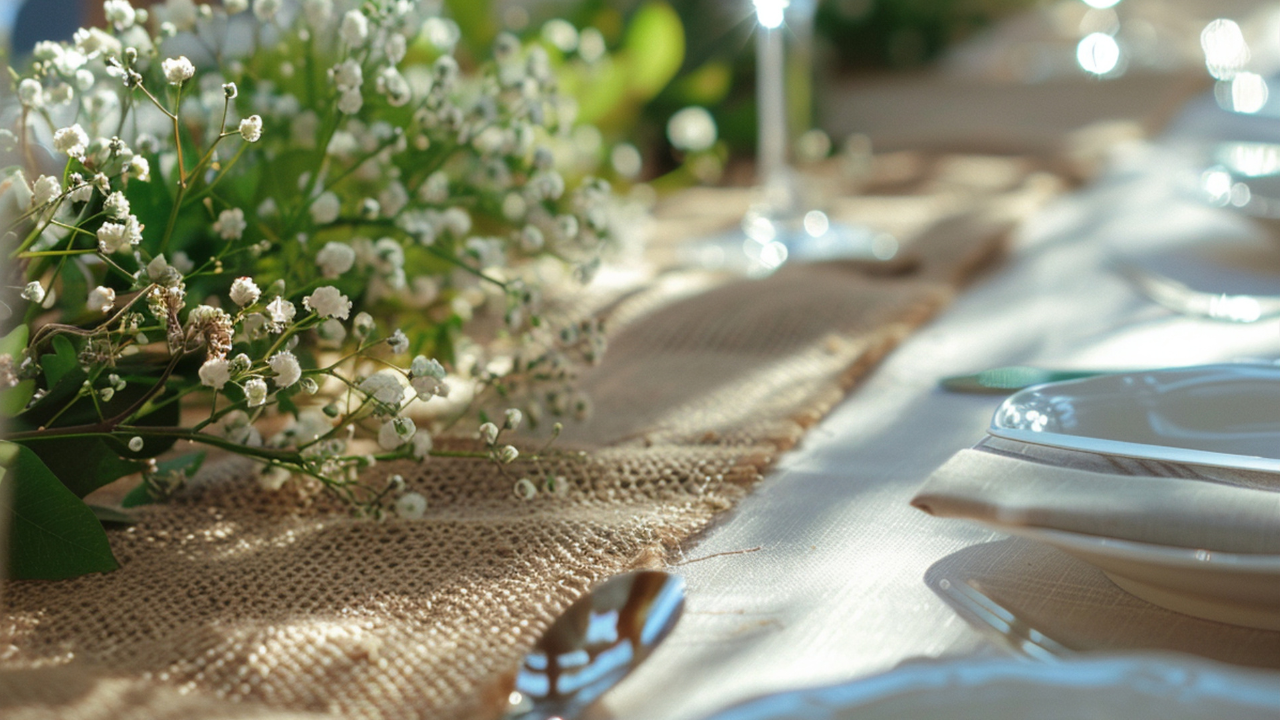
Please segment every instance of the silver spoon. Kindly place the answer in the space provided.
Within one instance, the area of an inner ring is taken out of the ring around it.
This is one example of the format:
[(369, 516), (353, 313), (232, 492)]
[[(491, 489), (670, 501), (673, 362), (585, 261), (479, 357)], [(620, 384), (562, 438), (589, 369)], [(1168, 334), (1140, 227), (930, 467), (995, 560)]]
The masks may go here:
[(556, 620), (525, 657), (516, 675), (505, 720), (545, 720), (576, 717), (592, 703), (624, 678), (651, 653), (673, 628), (683, 609), (685, 584), (681, 577), (660, 571), (637, 571), (613, 577), (595, 588), (577, 601)]

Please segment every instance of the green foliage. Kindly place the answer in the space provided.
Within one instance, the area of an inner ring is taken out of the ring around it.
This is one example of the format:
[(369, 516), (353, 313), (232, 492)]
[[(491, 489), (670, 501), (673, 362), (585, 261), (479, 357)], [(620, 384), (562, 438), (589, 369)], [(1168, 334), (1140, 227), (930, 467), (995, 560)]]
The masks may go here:
[(684, 29), (679, 17), (669, 4), (657, 0), (645, 3), (633, 16), (625, 37), (624, 46), (629, 68), (629, 79), (633, 95), (643, 100), (651, 99), (663, 90), (680, 69), (684, 61), (685, 39)]
[(0, 480), (10, 495), (8, 576), (17, 579), (63, 579), (95, 572), (108, 572), (118, 567), (101, 524), (91, 509), (57, 479), (33, 452), (17, 444), (0, 441), (0, 465), (4, 472)]
[(157, 480), (162, 479), (168, 480), (173, 479), (174, 474), (180, 474), (183, 479), (194, 477), (206, 458), (206, 452), (197, 452), (176, 456), (158, 463), (155, 472), (132, 490), (124, 497), (121, 504), (125, 509), (154, 503), (165, 499), (158, 491)]

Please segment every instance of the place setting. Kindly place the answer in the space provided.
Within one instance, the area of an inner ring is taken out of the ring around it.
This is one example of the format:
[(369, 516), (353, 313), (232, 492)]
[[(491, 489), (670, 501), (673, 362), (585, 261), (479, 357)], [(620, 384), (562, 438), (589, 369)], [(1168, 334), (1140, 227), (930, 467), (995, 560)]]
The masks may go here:
[(748, 720), (909, 718), (1276, 717), (1280, 711), (1280, 146), (1275, 141), (1280, 5), (1262, 0), (1020, 0), (926, 7), (906, 1), (655, 0), (8, 0), (0, 8), (8, 80), (0, 101), (0, 716), (22, 720), (191, 717), (215, 719)]

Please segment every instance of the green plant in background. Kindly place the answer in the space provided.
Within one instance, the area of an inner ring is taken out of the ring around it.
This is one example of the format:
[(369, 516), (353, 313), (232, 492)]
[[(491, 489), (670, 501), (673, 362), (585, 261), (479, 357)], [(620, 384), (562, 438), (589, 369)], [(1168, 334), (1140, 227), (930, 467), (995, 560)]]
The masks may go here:
[(328, 491), (362, 515), (422, 515), (422, 501), (393, 480), (365, 483), (361, 474), (375, 463), (457, 453), (511, 468), (514, 492), (526, 497), (539, 460), (498, 442), (499, 429), (481, 425), (482, 450), (446, 452), (433, 447), (432, 432), (466, 412), (466, 395), (496, 394), (507, 409), (503, 429), (587, 412), (590, 403), (573, 388), (576, 369), (601, 357), (602, 330), (596, 321), (551, 321), (541, 300), (559, 278), (589, 279), (618, 228), (616, 201), (607, 183), (589, 176), (562, 153), (577, 131), (577, 106), (557, 90), (556, 59), (540, 45), (495, 33), (491, 53), (453, 57), (461, 26), (413, 2), (303, 0), (292, 17), (279, 0), (230, 0), (218, 7), (173, 0), (146, 12), (123, 0), (106, 0), (107, 29), (82, 29), (71, 43), (40, 43), (26, 75), (11, 71), (13, 128), (0, 136), (6, 161), (0, 186), (0, 227), (5, 239), (4, 298), (13, 328), (0, 341), (0, 405), (9, 421), (0, 445), (1, 482), (14, 488), (9, 570), (18, 578), (61, 578), (115, 567), (100, 523), (122, 520), (120, 513), (87, 507), (82, 498), (121, 477), (142, 474), (125, 505), (161, 501), (201, 466), (203, 452), (158, 459), (182, 440), (253, 458), (267, 491), (291, 482), (303, 491)]
[(996, 20), (1018, 10), (1035, 5), (1038, 0), (828, 0), (819, 6), (817, 28), (819, 35), (825, 39), (845, 68), (871, 67), (908, 68), (922, 65), (935, 58), (948, 47), (990, 25)]

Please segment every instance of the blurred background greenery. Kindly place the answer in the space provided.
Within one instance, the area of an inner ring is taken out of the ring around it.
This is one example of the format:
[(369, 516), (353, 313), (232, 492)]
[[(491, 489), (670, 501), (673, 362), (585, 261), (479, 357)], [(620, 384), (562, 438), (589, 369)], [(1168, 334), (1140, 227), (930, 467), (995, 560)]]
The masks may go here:
[[(584, 162), (616, 182), (648, 181), (660, 189), (700, 182), (720, 182), (729, 164), (749, 161), (754, 152), (756, 125), (753, 0), (419, 0), (429, 5), (434, 3), (457, 22), (462, 36), (460, 55), (477, 64), (500, 31), (513, 32), (525, 42), (544, 45), (559, 70), (563, 89), (578, 100), (580, 121), (599, 128), (572, 139)], [(907, 70), (925, 65), (949, 47), (1012, 12), (1036, 4), (1040, 0), (790, 0), (788, 33), (796, 69), (788, 77), (792, 138), (824, 123), (816, 114), (818, 93), (834, 78), (886, 70)], [(39, 39), (67, 39), (78, 24), (101, 23), (101, 0), (0, 0), (0, 20), (12, 25), (13, 54), (19, 57)], [(830, 152), (830, 142), (809, 145), (808, 154)], [(136, 7), (158, 4), (157, 0), (132, 0)], [(670, 127), (673, 118), (689, 127)], [(804, 18), (812, 18), (812, 28), (804, 27)], [(682, 112), (689, 107), (707, 111)]]
[[(658, 186), (719, 181), (729, 160), (749, 160), (754, 151), (756, 128), (754, 45), (754, 13), (750, 0), (445, 0), (448, 12), (460, 24), (466, 50), (478, 57), (500, 30), (512, 31), (527, 42), (542, 42), (559, 62), (565, 89), (580, 101), (580, 120), (596, 125), (602, 133), (602, 154), (619, 142), (636, 147), (644, 161), (638, 178), (656, 182)], [(789, 77), (791, 131), (795, 139), (812, 127), (822, 127), (822, 118), (815, 116), (817, 94), (833, 77), (888, 70), (907, 70), (924, 66), (946, 49), (1010, 13), (1037, 3), (1033, 0), (792, 0), (787, 22), (791, 23), (791, 53), (801, 56), (796, 67), (810, 71)], [(706, 109), (715, 123), (715, 143), (707, 149), (678, 147), (667, 127), (675, 115), (689, 106)], [(566, 20), (578, 32), (594, 27), (607, 48), (606, 55), (589, 63), (564, 51), (577, 46), (558, 33), (555, 18)], [(807, 13), (813, 21), (811, 35), (798, 25)]]

